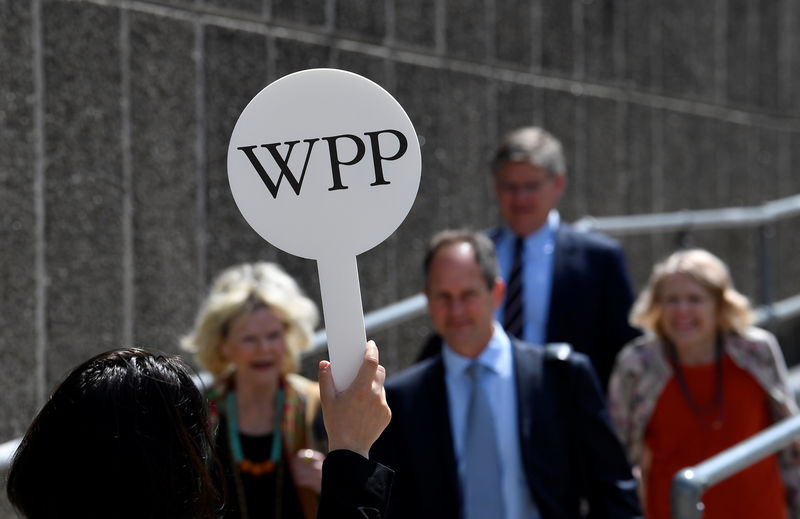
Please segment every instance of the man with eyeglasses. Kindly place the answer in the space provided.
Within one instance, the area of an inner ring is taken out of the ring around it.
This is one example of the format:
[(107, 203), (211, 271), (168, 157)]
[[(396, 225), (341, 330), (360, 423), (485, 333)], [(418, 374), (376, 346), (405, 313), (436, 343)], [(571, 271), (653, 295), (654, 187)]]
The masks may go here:
[(634, 297), (622, 250), (614, 240), (596, 233), (580, 232), (561, 221), (557, 206), (566, 185), (566, 163), (561, 144), (553, 135), (539, 127), (522, 127), (509, 132), (501, 140), (492, 163), (495, 193), (504, 225), (490, 231), (498, 256), (502, 276), (508, 287), (504, 303), (495, 315), (508, 332), (529, 343), (567, 342), (590, 358), (605, 390), (616, 355), (623, 345), (639, 333), (628, 324), (628, 314)]

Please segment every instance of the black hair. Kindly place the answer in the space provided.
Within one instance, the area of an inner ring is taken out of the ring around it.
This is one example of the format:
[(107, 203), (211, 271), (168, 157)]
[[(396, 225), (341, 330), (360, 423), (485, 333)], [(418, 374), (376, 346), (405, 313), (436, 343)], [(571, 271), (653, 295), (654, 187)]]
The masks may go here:
[(8, 475), (7, 492), (10, 502), (28, 519), (59, 517), (110, 518), (214, 518), (220, 509), (221, 499), (214, 485), (215, 458), (210, 434), (204, 399), (192, 381), (190, 369), (177, 357), (154, 354), (140, 349), (131, 348), (110, 351), (93, 357), (73, 370), (57, 388), (29, 427), (15, 455)]

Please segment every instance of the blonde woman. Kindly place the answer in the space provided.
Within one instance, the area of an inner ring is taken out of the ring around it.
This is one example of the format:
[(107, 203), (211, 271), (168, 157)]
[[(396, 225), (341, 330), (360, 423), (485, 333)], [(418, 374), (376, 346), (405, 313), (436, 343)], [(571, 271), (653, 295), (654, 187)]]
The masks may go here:
[(214, 282), (197, 318), (194, 329), (182, 341), (182, 346), (193, 353), (200, 365), (214, 375), (216, 382), (209, 394), (210, 416), (216, 435), (217, 451), (226, 473), (226, 495), (225, 518), (315, 518), (321, 481), (322, 441), (313, 434), (315, 418), (319, 408), (319, 390), (317, 384), (295, 374), (299, 353), (309, 346), (318, 315), (315, 305), (302, 292), (295, 281), (275, 264), (263, 262), (236, 266), (223, 271)]
[[(632, 464), (639, 472), (645, 516), (649, 519), (670, 519), (670, 487), (673, 476), (680, 468), (696, 464), (798, 411), (787, 381), (787, 369), (775, 337), (767, 331), (751, 326), (753, 316), (748, 300), (734, 288), (726, 265), (718, 258), (705, 250), (693, 249), (674, 253), (655, 267), (648, 284), (635, 303), (631, 315), (631, 323), (645, 329), (647, 335), (633, 341), (619, 353), (610, 381), (609, 408), (617, 431)], [(738, 517), (797, 517), (800, 482), (797, 445), (793, 445), (780, 453), (769, 457), (711, 488), (703, 497), (706, 519)]]

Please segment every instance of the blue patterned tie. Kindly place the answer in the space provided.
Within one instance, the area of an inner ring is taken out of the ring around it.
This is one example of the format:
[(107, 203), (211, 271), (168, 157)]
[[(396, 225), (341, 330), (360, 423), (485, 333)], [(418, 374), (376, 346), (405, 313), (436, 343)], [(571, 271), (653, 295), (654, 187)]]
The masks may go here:
[(505, 304), (503, 314), (503, 327), (508, 334), (520, 339), (522, 339), (524, 315), (523, 290), (522, 275), (523, 238), (516, 237), (512, 268), (508, 280), (506, 291)]
[(494, 427), (494, 421), (489, 402), (480, 382), (488, 368), (474, 361), (467, 369), (467, 373), (472, 383), (472, 392), (468, 408), (465, 453), (464, 497), (464, 519), (504, 518), (505, 514), (501, 483), (501, 465), (498, 450), (498, 445)]

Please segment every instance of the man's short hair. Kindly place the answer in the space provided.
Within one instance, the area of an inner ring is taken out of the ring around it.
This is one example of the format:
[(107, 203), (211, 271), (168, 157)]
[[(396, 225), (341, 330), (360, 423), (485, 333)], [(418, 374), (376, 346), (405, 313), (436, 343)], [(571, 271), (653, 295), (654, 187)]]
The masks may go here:
[(566, 173), (566, 162), (560, 141), (547, 131), (539, 127), (530, 126), (518, 128), (509, 132), (501, 139), (492, 162), (492, 173), (496, 172), (500, 165), (507, 162), (526, 162), (547, 171), (551, 177)]
[(498, 263), (493, 242), (484, 234), (468, 229), (449, 229), (438, 232), (430, 239), (424, 260), (424, 266), (425, 285), (427, 286), (431, 263), (439, 250), (447, 246), (460, 243), (466, 243), (470, 244), (475, 255), (475, 259), (480, 269), (488, 288), (492, 289), (499, 275)]

